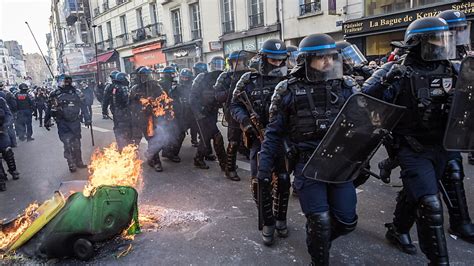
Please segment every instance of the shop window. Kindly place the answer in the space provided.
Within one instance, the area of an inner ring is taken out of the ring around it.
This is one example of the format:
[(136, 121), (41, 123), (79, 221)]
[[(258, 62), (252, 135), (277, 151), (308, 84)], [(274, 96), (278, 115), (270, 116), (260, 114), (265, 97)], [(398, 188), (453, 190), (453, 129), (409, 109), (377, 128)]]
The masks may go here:
[(392, 32), (394, 33), (389, 33), (370, 36), (366, 37), (366, 57), (373, 56), (379, 57), (381, 58), (390, 53), (392, 49), (390, 43), (393, 41), (402, 41), (404, 38), (404, 32)]

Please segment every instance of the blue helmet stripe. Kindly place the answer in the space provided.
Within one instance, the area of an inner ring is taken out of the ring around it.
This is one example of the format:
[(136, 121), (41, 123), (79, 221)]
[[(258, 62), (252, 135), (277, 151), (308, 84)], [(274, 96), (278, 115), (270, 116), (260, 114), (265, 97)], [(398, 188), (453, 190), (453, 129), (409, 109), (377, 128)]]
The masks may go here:
[(267, 53), (280, 54), (287, 54), (287, 50), (271, 50), (262, 48), (260, 51), (263, 52)]
[(303, 47), (299, 48), (299, 52), (308, 51), (315, 51), (327, 49), (331, 49), (336, 48), (336, 44), (335, 43), (333, 44), (321, 45), (317, 46)]
[(466, 21), (466, 18), (458, 18), (454, 19), (447, 20), (445, 21), (449, 24), (450, 23), (457, 22)]
[(441, 26), (437, 27), (434, 27), (418, 29), (415, 29), (407, 32), (407, 34), (416, 33), (426, 32), (433, 31), (445, 31), (449, 29), (448, 26)]

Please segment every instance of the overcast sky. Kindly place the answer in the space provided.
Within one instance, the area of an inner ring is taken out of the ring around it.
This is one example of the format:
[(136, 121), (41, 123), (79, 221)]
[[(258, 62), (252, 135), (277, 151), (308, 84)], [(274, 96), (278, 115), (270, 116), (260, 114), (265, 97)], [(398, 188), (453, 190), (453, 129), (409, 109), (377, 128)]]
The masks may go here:
[(39, 53), (39, 51), (30, 32), (25, 22), (27, 20), (41, 48), (46, 55), (46, 38), (45, 34), (49, 32), (49, 28), (50, 6), (51, 0), (0, 0), (0, 37), (3, 41), (12, 40), (17, 40), (23, 47), (24, 53)]

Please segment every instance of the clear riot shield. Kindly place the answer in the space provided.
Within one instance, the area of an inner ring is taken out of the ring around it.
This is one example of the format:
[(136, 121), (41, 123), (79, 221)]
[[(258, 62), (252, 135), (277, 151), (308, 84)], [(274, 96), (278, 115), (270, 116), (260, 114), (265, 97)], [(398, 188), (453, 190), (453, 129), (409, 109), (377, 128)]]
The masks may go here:
[(342, 183), (354, 180), (358, 176), (366, 162), (368, 162), (381, 144), (383, 139), (395, 126), (401, 118), (404, 112), (404, 107), (391, 104), (382, 101), (364, 94), (359, 93), (351, 96), (347, 101), (324, 137), (303, 169), (303, 173), (305, 177), (329, 183)]
[(454, 92), (452, 104), (448, 120), (448, 123), (444, 139), (444, 146), (447, 150), (460, 151), (474, 151), (474, 57), (470, 56), (462, 60), (460, 71)]

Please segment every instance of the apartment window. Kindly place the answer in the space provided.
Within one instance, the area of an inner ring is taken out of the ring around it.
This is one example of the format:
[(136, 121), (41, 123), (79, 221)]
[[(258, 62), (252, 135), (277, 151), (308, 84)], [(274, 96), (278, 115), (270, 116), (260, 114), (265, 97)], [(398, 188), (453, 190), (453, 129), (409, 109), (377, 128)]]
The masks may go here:
[(413, 0), (413, 6), (414, 8), (424, 6), (426, 5), (430, 5), (440, 3), (450, 3), (454, 1), (450, 0)]
[(300, 16), (308, 14), (321, 12), (321, 0), (300, 0)]
[(142, 13), (142, 8), (138, 8), (139, 9), (136, 9), (137, 24), (137, 28), (143, 28), (144, 26), (143, 18)]
[(383, 14), (392, 13), (398, 11), (408, 10), (410, 8), (410, 4), (412, 0), (386, 0), (382, 1), (378, 0), (366, 0), (365, 2), (365, 6), (366, 16), (379, 15)]
[(104, 40), (103, 30), (102, 25), (100, 25), (98, 26), (99, 40), (101, 42), (105, 41)]
[(197, 3), (190, 5), (191, 28), (191, 33), (193, 41), (194, 40), (199, 39), (201, 38), (201, 34), (200, 15), (199, 4)]
[(111, 40), (113, 37), (111, 23), (111, 21), (110, 21), (106, 23), (107, 28), (107, 32), (108, 40)]
[(103, 0), (103, 10), (104, 12), (108, 10), (109, 10), (109, 4), (108, 0)]
[(126, 15), (122, 15), (121, 17), (120, 15), (120, 20), (121, 30), (122, 34), (126, 34), (127, 32), (127, 26), (126, 19)]
[(250, 28), (256, 27), (263, 26), (263, 11), (263, 0), (249, 0), (249, 24)]
[(70, 11), (77, 11), (76, 0), (68, 0), (68, 6)]
[(233, 0), (222, 0), (222, 5), (221, 3), (222, 9), (222, 17), (223, 29), (223, 33), (227, 33), (235, 31), (234, 26), (234, 15), (233, 4)]
[(175, 43), (180, 43), (182, 42), (181, 25), (181, 21), (180, 10), (178, 9), (171, 11), (172, 24), (173, 28), (174, 39)]
[(158, 21), (157, 13), (157, 9), (156, 4), (150, 4), (149, 6), (151, 22), (152, 24), (156, 24)]

